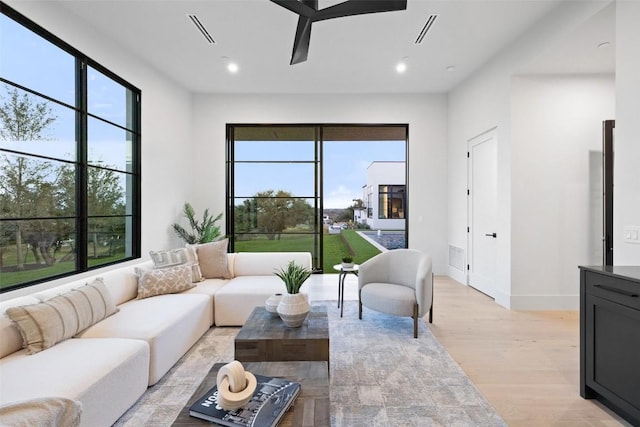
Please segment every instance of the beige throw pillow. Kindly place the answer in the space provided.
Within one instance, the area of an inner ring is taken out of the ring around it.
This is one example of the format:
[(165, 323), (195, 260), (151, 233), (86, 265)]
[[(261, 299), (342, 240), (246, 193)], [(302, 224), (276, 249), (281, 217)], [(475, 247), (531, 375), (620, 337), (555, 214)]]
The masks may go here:
[(192, 269), (192, 276), (193, 282), (199, 282), (203, 280), (195, 249), (191, 247), (187, 247), (185, 248), (181, 248), (162, 251), (150, 251), (150, 256), (153, 262), (155, 268), (166, 268), (184, 265), (189, 265)]
[(140, 271), (141, 275), (138, 281), (138, 292), (137, 299), (142, 299), (157, 295), (177, 293), (196, 287), (192, 282), (192, 268), (188, 265), (181, 265), (181, 266), (159, 269), (155, 269), (144, 272)]
[(213, 278), (219, 278), (228, 279), (232, 278), (228, 268), (227, 253), (228, 239), (224, 239), (219, 241), (196, 245), (187, 245), (187, 247), (195, 247), (200, 268), (203, 277), (208, 279)]
[(15, 322), (21, 334), (24, 346), (29, 354), (35, 354), (77, 334), (94, 324), (118, 311), (102, 279), (98, 278), (89, 284), (54, 297), (41, 303), (7, 308), (6, 312), (10, 319)]

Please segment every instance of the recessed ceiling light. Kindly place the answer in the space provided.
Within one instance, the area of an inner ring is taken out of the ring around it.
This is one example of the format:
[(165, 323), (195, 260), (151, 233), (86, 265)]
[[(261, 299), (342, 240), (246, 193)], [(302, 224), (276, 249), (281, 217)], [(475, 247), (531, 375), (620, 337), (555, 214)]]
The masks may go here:
[(230, 73), (236, 73), (238, 70), (239, 69), (237, 64), (233, 62), (229, 62), (231, 63), (228, 63), (227, 68)]
[(610, 47), (611, 43), (607, 41), (603, 42), (602, 42), (597, 45), (598, 48), (606, 48)]
[(451, 72), (455, 70), (457, 68), (453, 65), (448, 66), (446, 67), (446, 71)]
[(407, 67), (406, 63), (402, 62), (401, 62), (396, 65), (396, 71), (399, 73), (403, 73), (406, 71)]

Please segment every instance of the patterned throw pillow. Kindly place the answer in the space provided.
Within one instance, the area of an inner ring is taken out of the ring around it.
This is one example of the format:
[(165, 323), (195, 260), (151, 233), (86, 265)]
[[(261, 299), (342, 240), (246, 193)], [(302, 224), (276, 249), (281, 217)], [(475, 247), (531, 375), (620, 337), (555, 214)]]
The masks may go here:
[(182, 265), (180, 266), (150, 270), (142, 273), (138, 281), (138, 292), (137, 299), (142, 299), (157, 295), (177, 293), (196, 287), (192, 282), (192, 267), (188, 265)]
[(53, 346), (57, 343), (74, 336), (90, 326), (111, 315), (118, 311), (102, 279), (98, 278), (92, 282), (37, 304), (7, 308), (6, 312), (10, 319), (15, 322), (23, 338), (23, 345), (26, 349), (28, 354), (33, 354)]
[(224, 239), (219, 241), (196, 245), (187, 245), (187, 247), (195, 248), (200, 269), (204, 278), (219, 278), (228, 279), (232, 278), (228, 268), (227, 253), (228, 239)]
[(190, 265), (192, 268), (192, 274), (193, 282), (199, 282), (203, 280), (200, 267), (198, 263), (197, 253), (193, 247), (187, 247), (183, 248), (161, 251), (150, 251), (150, 256), (154, 264), (154, 267), (159, 269), (173, 267), (183, 265)]

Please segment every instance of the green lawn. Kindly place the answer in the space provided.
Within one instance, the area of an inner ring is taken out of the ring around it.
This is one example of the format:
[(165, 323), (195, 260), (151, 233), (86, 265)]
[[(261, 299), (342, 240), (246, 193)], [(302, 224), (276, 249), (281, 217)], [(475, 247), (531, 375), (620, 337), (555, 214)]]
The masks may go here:
[(324, 242), (323, 255), (324, 258), (323, 263), (323, 269), (324, 273), (337, 273), (333, 269), (333, 265), (341, 263), (341, 257), (350, 253), (342, 238), (340, 234), (325, 234), (323, 242)]
[(380, 253), (380, 250), (373, 246), (358, 234), (356, 230), (343, 230), (342, 235), (353, 251), (354, 255), (354, 262), (360, 264), (376, 255)]
[[(72, 256), (69, 261), (59, 261), (64, 258), (64, 253), (60, 253), (56, 254), (57, 262), (49, 266), (35, 264), (33, 254), (25, 251), (24, 270), (20, 271), (4, 271), (0, 273), (0, 288), (2, 288), (14, 285), (48, 278), (75, 271), (75, 261)], [(96, 258), (89, 258), (88, 262), (90, 267), (94, 267), (116, 261), (125, 258), (124, 251), (120, 251), (111, 256), (103, 256)], [(5, 247), (3, 262), (3, 266), (8, 270), (16, 265), (16, 260), (15, 249), (10, 247)]]
[[(352, 254), (355, 263), (361, 263), (381, 252), (365, 240), (354, 230), (343, 230), (341, 234), (324, 234), (323, 239), (323, 264), (322, 268), (325, 273), (334, 273), (333, 265), (341, 263), (341, 260), (344, 255)], [(268, 240), (265, 238), (235, 242), (235, 252), (249, 252), (304, 251), (313, 252), (314, 238), (308, 235), (289, 235), (283, 234), (279, 240)], [(351, 247), (353, 252), (348, 249)]]
[(313, 252), (314, 238), (312, 235), (289, 235), (283, 234), (279, 240), (270, 240), (263, 238), (251, 240), (235, 241), (234, 248), (235, 252)]
[[(379, 250), (360, 237), (355, 230), (344, 230), (339, 234), (324, 234), (323, 239), (324, 244), (323, 253), (323, 272), (328, 273), (335, 273), (333, 265), (341, 263), (341, 259), (344, 255), (351, 254), (355, 262), (359, 264), (379, 253)], [(235, 252), (277, 252), (281, 251), (304, 252), (313, 252), (314, 242), (314, 235), (289, 235), (283, 234), (279, 240), (269, 240), (263, 237), (253, 240), (235, 241)], [(47, 278), (73, 271), (75, 267), (74, 261), (57, 262), (51, 266), (45, 266), (38, 268), (27, 268), (23, 271), (11, 272), (3, 272), (0, 276), (0, 288), (26, 282)], [(124, 253), (118, 253), (113, 256), (90, 259), (88, 264), (93, 267), (115, 261), (124, 257)], [(4, 266), (15, 265), (15, 255), (12, 256), (11, 252), (5, 251)], [(28, 261), (33, 262), (33, 256), (30, 254)]]

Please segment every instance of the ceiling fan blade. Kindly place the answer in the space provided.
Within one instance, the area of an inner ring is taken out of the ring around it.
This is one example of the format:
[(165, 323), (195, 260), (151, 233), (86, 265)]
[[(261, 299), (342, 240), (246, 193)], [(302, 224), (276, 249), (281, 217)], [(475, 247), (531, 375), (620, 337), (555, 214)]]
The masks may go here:
[(316, 12), (317, 6), (317, 0), (313, 0), (311, 1), (307, 0), (303, 2), (296, 0), (270, 0), (273, 2), (303, 17), (311, 18)]
[(311, 30), (312, 22), (311, 18), (300, 16), (298, 22), (290, 65), (293, 65), (301, 62), (305, 62), (307, 59), (310, 41)]
[(404, 10), (407, 8), (407, 0), (349, 0), (318, 11), (313, 17), (313, 22), (335, 18), (363, 14), (393, 11)]

